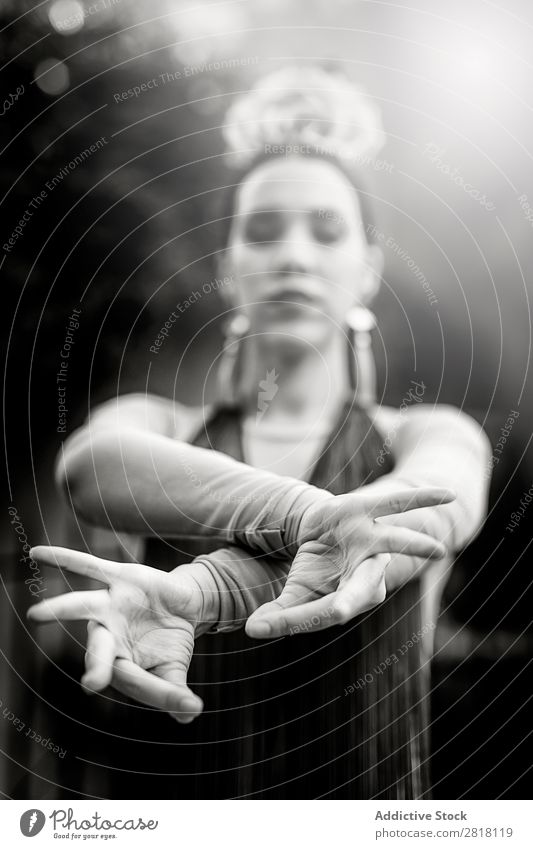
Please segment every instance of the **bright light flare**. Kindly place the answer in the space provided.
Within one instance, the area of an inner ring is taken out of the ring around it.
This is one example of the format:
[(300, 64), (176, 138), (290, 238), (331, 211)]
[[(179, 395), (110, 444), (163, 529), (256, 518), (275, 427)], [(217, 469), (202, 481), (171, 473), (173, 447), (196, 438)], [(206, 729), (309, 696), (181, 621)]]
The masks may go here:
[(36, 68), (34, 76), (37, 86), (46, 94), (55, 96), (64, 92), (68, 88), (70, 80), (70, 75), (66, 64), (54, 58), (47, 58), (39, 63)]
[(85, 12), (82, 3), (77, 0), (56, 0), (52, 4), (48, 13), (49, 21), (52, 26), (58, 33), (66, 35), (71, 35), (81, 30), (83, 27), (85, 19)]

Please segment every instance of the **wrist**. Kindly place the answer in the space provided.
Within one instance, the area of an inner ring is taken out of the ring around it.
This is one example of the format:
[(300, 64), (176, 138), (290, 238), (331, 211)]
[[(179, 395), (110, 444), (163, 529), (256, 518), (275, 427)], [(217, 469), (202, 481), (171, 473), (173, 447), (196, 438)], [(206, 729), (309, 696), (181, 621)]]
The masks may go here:
[(264, 554), (286, 559), (295, 555), (302, 542), (302, 528), (306, 521), (306, 517), (321, 501), (335, 498), (332, 494), (317, 487), (293, 478), (261, 473), (261, 480), (252, 499), (246, 499), (241, 502), (232, 519), (230, 530), (232, 543), (253, 551), (258, 549)]
[(198, 559), (192, 563), (179, 566), (173, 571), (188, 582), (196, 599), (195, 607), (196, 611), (194, 624), (195, 628), (195, 638), (213, 629), (218, 625), (220, 618), (220, 599), (217, 584), (211, 571), (206, 563)]
[(336, 498), (331, 492), (309, 485), (304, 485), (287, 515), (284, 537), (287, 553), (291, 556), (295, 556), (300, 546), (311, 539), (315, 539), (317, 530), (321, 525), (329, 504), (335, 502)]

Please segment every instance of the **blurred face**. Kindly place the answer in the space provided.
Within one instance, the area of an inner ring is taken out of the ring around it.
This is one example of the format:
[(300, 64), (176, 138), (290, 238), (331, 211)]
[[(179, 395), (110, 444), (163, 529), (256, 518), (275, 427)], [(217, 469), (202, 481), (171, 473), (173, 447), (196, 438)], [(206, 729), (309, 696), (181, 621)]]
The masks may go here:
[(346, 313), (354, 305), (367, 305), (375, 293), (379, 279), (376, 268), (379, 253), (367, 243), (356, 191), (341, 171), (332, 163), (320, 159), (293, 157), (265, 162), (252, 171), (238, 189), (230, 238), (224, 261), (224, 272), (233, 278), (232, 295), (249, 318), (253, 332), (278, 332), (282, 336), (300, 337), (308, 343), (320, 347), (344, 326)]

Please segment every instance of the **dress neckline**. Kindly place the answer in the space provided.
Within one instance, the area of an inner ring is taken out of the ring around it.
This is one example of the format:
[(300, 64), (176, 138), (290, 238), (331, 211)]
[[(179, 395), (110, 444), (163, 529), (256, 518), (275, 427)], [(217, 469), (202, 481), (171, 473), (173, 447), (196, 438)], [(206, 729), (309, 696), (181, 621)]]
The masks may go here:
[[(333, 441), (336, 440), (345, 426), (353, 409), (357, 408), (354, 395), (346, 393), (344, 399), (340, 405), (339, 410), (331, 423), (322, 435), (323, 439), (320, 450), (314, 462), (310, 466), (310, 471), (306, 479), (307, 483), (316, 485), (316, 480), (321, 478), (320, 472), (324, 458)], [(237, 417), (237, 440), (240, 457), (238, 458), (243, 462), (247, 462), (244, 447), (244, 435), (245, 419), (238, 407), (236, 411)]]

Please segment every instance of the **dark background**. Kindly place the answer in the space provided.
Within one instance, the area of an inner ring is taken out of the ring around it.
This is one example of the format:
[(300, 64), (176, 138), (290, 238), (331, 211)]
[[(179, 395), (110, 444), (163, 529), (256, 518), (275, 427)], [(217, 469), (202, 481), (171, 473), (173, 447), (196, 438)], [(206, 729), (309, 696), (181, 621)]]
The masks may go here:
[[(400, 245), (425, 274), (439, 302), (432, 305), (405, 261), (386, 248), (383, 287), (375, 306), (379, 326), (374, 339), (381, 397), (386, 404), (399, 405), (412, 378), (425, 381), (427, 401), (457, 404), (484, 424), (494, 447), (511, 410), (520, 411), (493, 477), (490, 517), (480, 537), (458, 560), (445, 595), (433, 672), (433, 769), (436, 798), (522, 797), (529, 781), (531, 673), (530, 513), (513, 533), (505, 529), (533, 480), (531, 451), (530, 296), (533, 225), (519, 203), (523, 194), (533, 206), (531, 67), (532, 10), (527, 2), (507, 2), (503, 10), (487, 2), (344, 2), (340, 0), (256, 0), (223, 3), (103, 1), (86, 5), (81, 28), (64, 28), (80, 4), (0, 2), (1, 101), (23, 85), (24, 91), (0, 118), (1, 244), (5, 243), (34, 195), (78, 153), (103, 136), (107, 142), (49, 193), (10, 252), (0, 251), (4, 328), (5, 508), (1, 525), (2, 581), (0, 698), (28, 724), (68, 746), (64, 762), (30, 744), (0, 715), (0, 790), (10, 798), (110, 794), (75, 757), (91, 709), (77, 687), (83, 647), (49, 632), (35, 645), (21, 618), (31, 600), (6, 506), (15, 504), (30, 542), (65, 542), (67, 518), (52, 484), (53, 461), (65, 436), (57, 432), (56, 376), (67, 322), (74, 306), (82, 310), (68, 373), (68, 433), (81, 423), (91, 406), (120, 392), (149, 390), (196, 405), (213, 394), (211, 364), (221, 345), (220, 298), (213, 292), (181, 317), (157, 358), (148, 349), (175, 304), (215, 277), (221, 188), (231, 181), (219, 127), (234, 93), (248, 88), (258, 76), (296, 59), (341, 67), (364, 87), (381, 108), (388, 143), (379, 156), (392, 165), (388, 170), (365, 169), (375, 200), (376, 226)], [(424, 154), (428, 143), (440, 148), (439, 158), (495, 206), (488, 210)], [(160, 86), (118, 103), (114, 95), (156, 77)], [(47, 592), (58, 591), (57, 577), (49, 575)], [(181, 74), (163, 86), (159, 74)]]

